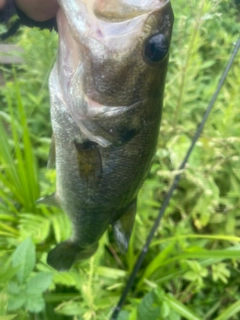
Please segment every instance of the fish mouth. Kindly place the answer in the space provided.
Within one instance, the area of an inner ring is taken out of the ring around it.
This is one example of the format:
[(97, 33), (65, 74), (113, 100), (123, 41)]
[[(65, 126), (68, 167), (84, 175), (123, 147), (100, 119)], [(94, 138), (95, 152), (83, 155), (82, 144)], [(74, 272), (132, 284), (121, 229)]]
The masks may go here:
[[(84, 47), (84, 43), (89, 43), (90, 39), (95, 43), (96, 50), (100, 51), (104, 48), (108, 47), (112, 53), (122, 50), (127, 50), (132, 46), (134, 41), (152, 32), (157, 32), (158, 29), (156, 16), (161, 12), (167, 11), (167, 7), (169, 7), (169, 13), (166, 14), (171, 16), (171, 9), (170, 0), (67, 0), (58, 0), (60, 7), (57, 21), (59, 29), (59, 34), (66, 34), (69, 39), (69, 33), (66, 29), (66, 24), (68, 24), (69, 30), (74, 41), (78, 42), (78, 46)], [(86, 56), (87, 52), (85, 51), (83, 58)], [(69, 42), (67, 38), (64, 42)], [(72, 44), (67, 46), (71, 48)]]
[(151, 12), (160, 10), (170, 3), (170, 0), (67, 0), (58, 0), (59, 6), (65, 13), (69, 12), (69, 16), (74, 20), (82, 19), (81, 26), (85, 24), (89, 26), (90, 18), (92, 23), (95, 18), (105, 21), (114, 23), (129, 20), (142, 15), (151, 13)]
[(99, 19), (107, 21), (116, 22), (124, 21), (129, 20), (138, 16), (144, 14), (151, 12), (154, 10), (160, 9), (170, 2), (170, 0), (117, 0), (119, 1), (113, 0), (96, 0), (93, 6), (94, 13)]

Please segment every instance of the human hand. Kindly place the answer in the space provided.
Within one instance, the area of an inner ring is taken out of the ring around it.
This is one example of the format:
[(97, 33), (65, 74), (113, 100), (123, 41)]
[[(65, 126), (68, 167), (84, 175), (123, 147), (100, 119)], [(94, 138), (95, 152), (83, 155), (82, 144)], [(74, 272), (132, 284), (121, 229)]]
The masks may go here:
[[(39, 22), (48, 20), (52, 18), (56, 15), (57, 12), (59, 7), (57, 1), (58, 0), (15, 0), (15, 3), (19, 9), (25, 13), (31, 19)], [(0, 0), (0, 10), (1, 8), (2, 10), (5, 5), (7, 0)]]
[(0, 10), (3, 9), (4, 5), (5, 7), (6, 0), (0, 0)]

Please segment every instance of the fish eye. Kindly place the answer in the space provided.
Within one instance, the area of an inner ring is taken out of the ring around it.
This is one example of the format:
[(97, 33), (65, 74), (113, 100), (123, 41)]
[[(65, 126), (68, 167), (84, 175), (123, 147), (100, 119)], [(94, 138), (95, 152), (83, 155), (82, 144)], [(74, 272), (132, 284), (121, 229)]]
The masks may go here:
[(167, 55), (169, 46), (168, 43), (167, 39), (165, 35), (158, 33), (160, 34), (156, 34), (148, 38), (145, 44), (144, 53), (144, 54), (148, 61), (153, 62), (158, 62), (160, 61)]

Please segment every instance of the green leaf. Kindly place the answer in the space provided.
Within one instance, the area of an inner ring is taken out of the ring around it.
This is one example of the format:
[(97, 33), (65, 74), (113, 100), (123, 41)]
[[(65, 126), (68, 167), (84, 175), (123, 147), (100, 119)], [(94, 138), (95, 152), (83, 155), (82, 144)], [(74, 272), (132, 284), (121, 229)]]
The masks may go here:
[(0, 315), (5, 315), (6, 313), (7, 306), (8, 300), (8, 296), (5, 290), (4, 290), (0, 292)]
[(71, 236), (72, 230), (72, 226), (68, 217), (65, 213), (61, 212), (54, 215), (51, 218), (52, 225), (56, 241), (59, 243), (67, 239)]
[(188, 308), (179, 301), (176, 299), (168, 295), (166, 295), (165, 294), (164, 299), (168, 304), (170, 308), (183, 317), (188, 320), (200, 320), (202, 319), (195, 314)]
[[(26, 211), (30, 212), (35, 211), (36, 206), (35, 202), (38, 197), (39, 191), (39, 186), (36, 172), (36, 165), (35, 158), (33, 154), (33, 149), (31, 145), (26, 115), (23, 106), (22, 97), (21, 97), (17, 79), (15, 76), (15, 81), (12, 87), (15, 92), (11, 96), (10, 92), (6, 91), (6, 98), (10, 115), (10, 127), (12, 135), (12, 140), (10, 140), (9, 134), (0, 120), (0, 158), (1, 164), (5, 169), (4, 175), (0, 172), (0, 179), (5, 188), (14, 195), (15, 200), (25, 207)], [(13, 206), (7, 201), (7, 197), (0, 191), (1, 194), (11, 209)], [(17, 120), (15, 115), (13, 104), (16, 104), (16, 108), (18, 112)], [(14, 157), (13, 155), (11, 141), (14, 145)]]
[(45, 302), (43, 297), (40, 295), (35, 294), (27, 297), (26, 306), (27, 310), (34, 313), (38, 313), (44, 310), (45, 306)]
[(237, 301), (220, 314), (221, 315), (214, 319), (217, 320), (228, 320), (230, 319), (235, 315), (239, 313), (240, 313), (240, 301)]
[(9, 282), (8, 287), (8, 292), (9, 294), (18, 295), (20, 293), (20, 289), (19, 285), (15, 282)]
[(20, 284), (24, 283), (32, 271), (34, 267), (36, 259), (35, 254), (35, 248), (31, 238), (28, 238), (17, 247), (12, 256), (12, 261), (13, 267), (19, 267), (18, 271), (17, 272), (17, 277)]
[(10, 320), (14, 319), (17, 315), (10, 315), (6, 316), (0, 316), (0, 320)]
[[(17, 107), (19, 118), (19, 123), (17, 126), (13, 120), (14, 116), (11, 103), (9, 103), (9, 111), (11, 115), (12, 122), (11, 124), (16, 153), (18, 178), (21, 186), (21, 190), (24, 201), (23, 203), (25, 207), (28, 211), (35, 211), (36, 205), (36, 200), (39, 195), (39, 187), (37, 175), (36, 164), (35, 158), (33, 153), (33, 149), (31, 144), (30, 135), (27, 122), (27, 118), (23, 104), (23, 97), (21, 96), (18, 78), (14, 73), (15, 79), (14, 85), (15, 93), (15, 98), (17, 103)], [(21, 136), (24, 148), (23, 152), (20, 147), (19, 140), (19, 135), (17, 132), (18, 126), (20, 123), (22, 130)]]
[(51, 273), (43, 272), (39, 272), (28, 280), (26, 287), (26, 293), (29, 295), (33, 294), (38, 294), (42, 293), (48, 289), (51, 283), (52, 279), (52, 275)]
[(139, 281), (138, 283), (138, 287), (142, 284), (145, 278), (149, 278), (161, 265), (164, 260), (166, 259), (169, 254), (173, 249), (175, 245), (175, 241), (173, 241), (157, 255), (148, 265), (145, 270), (143, 275)]
[(123, 278), (126, 276), (126, 271), (117, 269), (111, 268), (100, 266), (98, 266), (97, 269), (97, 274), (103, 277), (104, 277), (116, 280)]
[(12, 295), (9, 297), (8, 304), (8, 310), (11, 311), (17, 310), (21, 308), (25, 303), (26, 301), (26, 297), (22, 294), (18, 294), (20, 295)]
[(183, 278), (189, 281), (195, 281), (198, 277), (198, 276), (195, 272), (191, 271), (189, 271), (185, 273), (183, 277), (185, 277)]
[(28, 214), (24, 213), (26, 214), (20, 214), (19, 217), (20, 217), (19, 224), (19, 228), (22, 237), (30, 237), (33, 239), (34, 243), (41, 243), (45, 241), (49, 234), (50, 224), (51, 223), (49, 218), (48, 217), (44, 217), (34, 214)]
[(230, 276), (230, 272), (227, 268), (227, 267), (226, 263), (218, 263), (220, 264), (213, 265), (212, 268), (212, 275), (214, 282), (218, 282), (216, 281), (220, 280), (225, 283), (227, 283)]
[(138, 307), (138, 319), (141, 320), (151, 319), (152, 320), (157, 320), (159, 317), (161, 308), (160, 310), (160, 307), (158, 301), (157, 301), (155, 293), (153, 291), (148, 293), (147, 293), (142, 300), (139, 306)]
[(0, 273), (0, 283), (2, 284), (8, 281), (14, 277), (14, 276), (17, 272), (18, 268), (14, 268), (10, 265), (8, 264), (10, 263), (6, 263), (6, 264), (2, 266), (1, 264)]
[(69, 301), (71, 302), (64, 303), (58, 306), (55, 310), (57, 313), (70, 316), (74, 316), (83, 315), (85, 311), (87, 310), (82, 307), (80, 302), (79, 302)]
[(233, 258), (239, 259), (240, 257), (240, 247), (238, 244), (237, 246), (233, 246), (226, 249), (220, 250), (200, 250), (198, 251), (196, 250), (182, 253), (174, 257), (169, 259), (162, 264), (166, 265), (173, 262), (185, 259), (202, 259), (206, 258), (223, 259), (235, 259)]
[(130, 316), (129, 312), (128, 312), (124, 310), (123, 310), (119, 313), (118, 320), (128, 320), (129, 318), (129, 314)]
[(181, 316), (177, 313), (174, 311), (172, 309), (169, 315), (169, 319), (167, 320), (181, 320)]
[(165, 319), (169, 316), (170, 310), (168, 303), (167, 304), (164, 300), (162, 303), (161, 310), (161, 315), (163, 318), (164, 319)]

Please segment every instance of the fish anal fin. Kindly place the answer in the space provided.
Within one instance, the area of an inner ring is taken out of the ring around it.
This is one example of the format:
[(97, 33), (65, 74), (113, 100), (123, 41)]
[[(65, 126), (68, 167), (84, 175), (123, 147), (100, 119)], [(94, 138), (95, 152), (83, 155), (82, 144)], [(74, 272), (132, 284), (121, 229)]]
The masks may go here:
[(115, 238), (121, 253), (125, 254), (128, 248), (129, 242), (134, 224), (136, 212), (136, 200), (134, 200), (126, 209), (120, 217), (113, 224), (113, 229)]
[(52, 195), (40, 198), (35, 202), (38, 204), (42, 204), (50, 206), (55, 206), (60, 208), (61, 206), (57, 195), (56, 194), (55, 192), (53, 195), (52, 193)]
[(91, 141), (87, 141), (83, 143), (79, 143), (75, 141), (74, 140), (74, 144), (77, 151), (78, 160), (79, 172), (80, 178), (88, 182), (97, 182), (101, 176), (102, 174), (102, 165), (101, 156), (98, 149), (97, 144), (97, 143)]
[(56, 162), (56, 155), (55, 138), (53, 133), (52, 137), (49, 153), (48, 161), (47, 166), (48, 169), (50, 169), (54, 167)]

